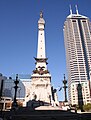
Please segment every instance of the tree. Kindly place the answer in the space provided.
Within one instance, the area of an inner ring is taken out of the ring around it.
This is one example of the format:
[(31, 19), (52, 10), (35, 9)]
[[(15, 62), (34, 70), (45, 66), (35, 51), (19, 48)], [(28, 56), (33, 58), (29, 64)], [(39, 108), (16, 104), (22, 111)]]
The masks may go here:
[(87, 111), (91, 110), (91, 103), (86, 104), (88, 105), (83, 105), (83, 109), (86, 111)]

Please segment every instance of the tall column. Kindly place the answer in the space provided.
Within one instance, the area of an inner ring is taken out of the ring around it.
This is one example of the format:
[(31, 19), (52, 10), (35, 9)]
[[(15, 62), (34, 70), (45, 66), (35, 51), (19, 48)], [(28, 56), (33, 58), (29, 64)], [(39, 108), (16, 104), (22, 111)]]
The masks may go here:
[(16, 98), (17, 96), (17, 91), (19, 82), (18, 77), (18, 73), (16, 76), (16, 80), (13, 82), (15, 83), (14, 90), (15, 88), (14, 100), (12, 104), (12, 108), (14, 108), (18, 106)]
[(81, 111), (82, 112), (84, 112), (83, 107), (84, 104), (83, 101), (82, 89), (82, 85), (79, 83), (77, 87), (78, 95), (78, 104)]
[(47, 64), (46, 66), (47, 62), (45, 61), (47, 61), (45, 49), (45, 35), (44, 31), (45, 25), (45, 20), (43, 18), (43, 14), (44, 13), (40, 12), (40, 17), (38, 21), (38, 43), (37, 54), (37, 58), (35, 58), (36, 62), (36, 67), (39, 71), (40, 68), (42, 72), (42, 69), (47, 70)]
[(46, 58), (45, 49), (45, 33), (44, 35), (45, 22), (43, 18), (43, 14), (44, 13), (40, 12), (40, 18), (38, 22), (38, 47), (37, 54), (37, 58)]
[(67, 95), (66, 90), (67, 88), (66, 83), (67, 85), (67, 80), (65, 79), (65, 75), (64, 73), (64, 78), (63, 82), (64, 86), (63, 85), (64, 90), (65, 100), (66, 103), (67, 101)]
[(36, 68), (37, 69), (33, 70), (33, 74), (31, 76), (31, 83), (32, 85), (31, 96), (33, 96), (33, 92), (37, 97), (36, 98), (37, 101), (42, 101), (42, 102), (50, 104), (50, 99), (52, 95), (51, 90), (51, 76), (47, 68), (47, 60), (46, 56), (45, 43), (45, 30), (44, 32), (45, 25), (45, 21), (43, 17), (43, 13), (41, 11), (40, 13), (40, 17), (38, 21), (38, 40), (37, 53), (37, 57), (35, 58), (36, 62)]

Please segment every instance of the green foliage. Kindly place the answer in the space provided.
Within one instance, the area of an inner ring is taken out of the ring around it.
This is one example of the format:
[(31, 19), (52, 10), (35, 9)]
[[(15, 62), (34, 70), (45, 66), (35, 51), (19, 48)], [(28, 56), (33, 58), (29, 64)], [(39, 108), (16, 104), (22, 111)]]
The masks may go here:
[(86, 111), (87, 111), (91, 110), (91, 103), (86, 104), (88, 105), (83, 105), (83, 109)]

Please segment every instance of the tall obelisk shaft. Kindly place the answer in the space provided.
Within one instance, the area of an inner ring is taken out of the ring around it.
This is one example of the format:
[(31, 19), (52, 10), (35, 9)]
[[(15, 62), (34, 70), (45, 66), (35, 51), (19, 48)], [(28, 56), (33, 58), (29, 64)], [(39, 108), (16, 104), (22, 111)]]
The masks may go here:
[(39, 28), (38, 33), (38, 47), (37, 54), (37, 58), (46, 58), (45, 49), (45, 36), (44, 32), (45, 24), (45, 20), (44, 22), (42, 11), (40, 14), (40, 18), (38, 22), (38, 30)]
[(45, 49), (45, 35), (44, 31), (45, 25), (45, 20), (43, 18), (43, 14), (41, 11), (40, 16), (40, 17), (38, 21), (38, 45), (37, 54), (37, 58), (35, 58), (36, 62), (36, 68), (38, 69), (42, 67), (44, 70), (47, 70), (47, 65), (46, 64), (47, 62), (45, 61), (47, 61)]

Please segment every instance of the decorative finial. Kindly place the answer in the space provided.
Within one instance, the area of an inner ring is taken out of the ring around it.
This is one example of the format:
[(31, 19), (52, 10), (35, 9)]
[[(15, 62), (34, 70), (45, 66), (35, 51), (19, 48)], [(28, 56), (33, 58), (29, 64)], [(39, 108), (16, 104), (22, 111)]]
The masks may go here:
[(65, 79), (65, 73), (64, 75), (64, 81)]
[(43, 18), (43, 12), (41, 10), (40, 14), (40, 18)]
[(77, 16), (79, 13), (78, 14), (78, 9), (77, 5), (75, 5), (76, 9)]
[(18, 74), (16, 74), (16, 81), (18, 78)]
[(70, 13), (72, 16), (72, 9), (70, 4)]

